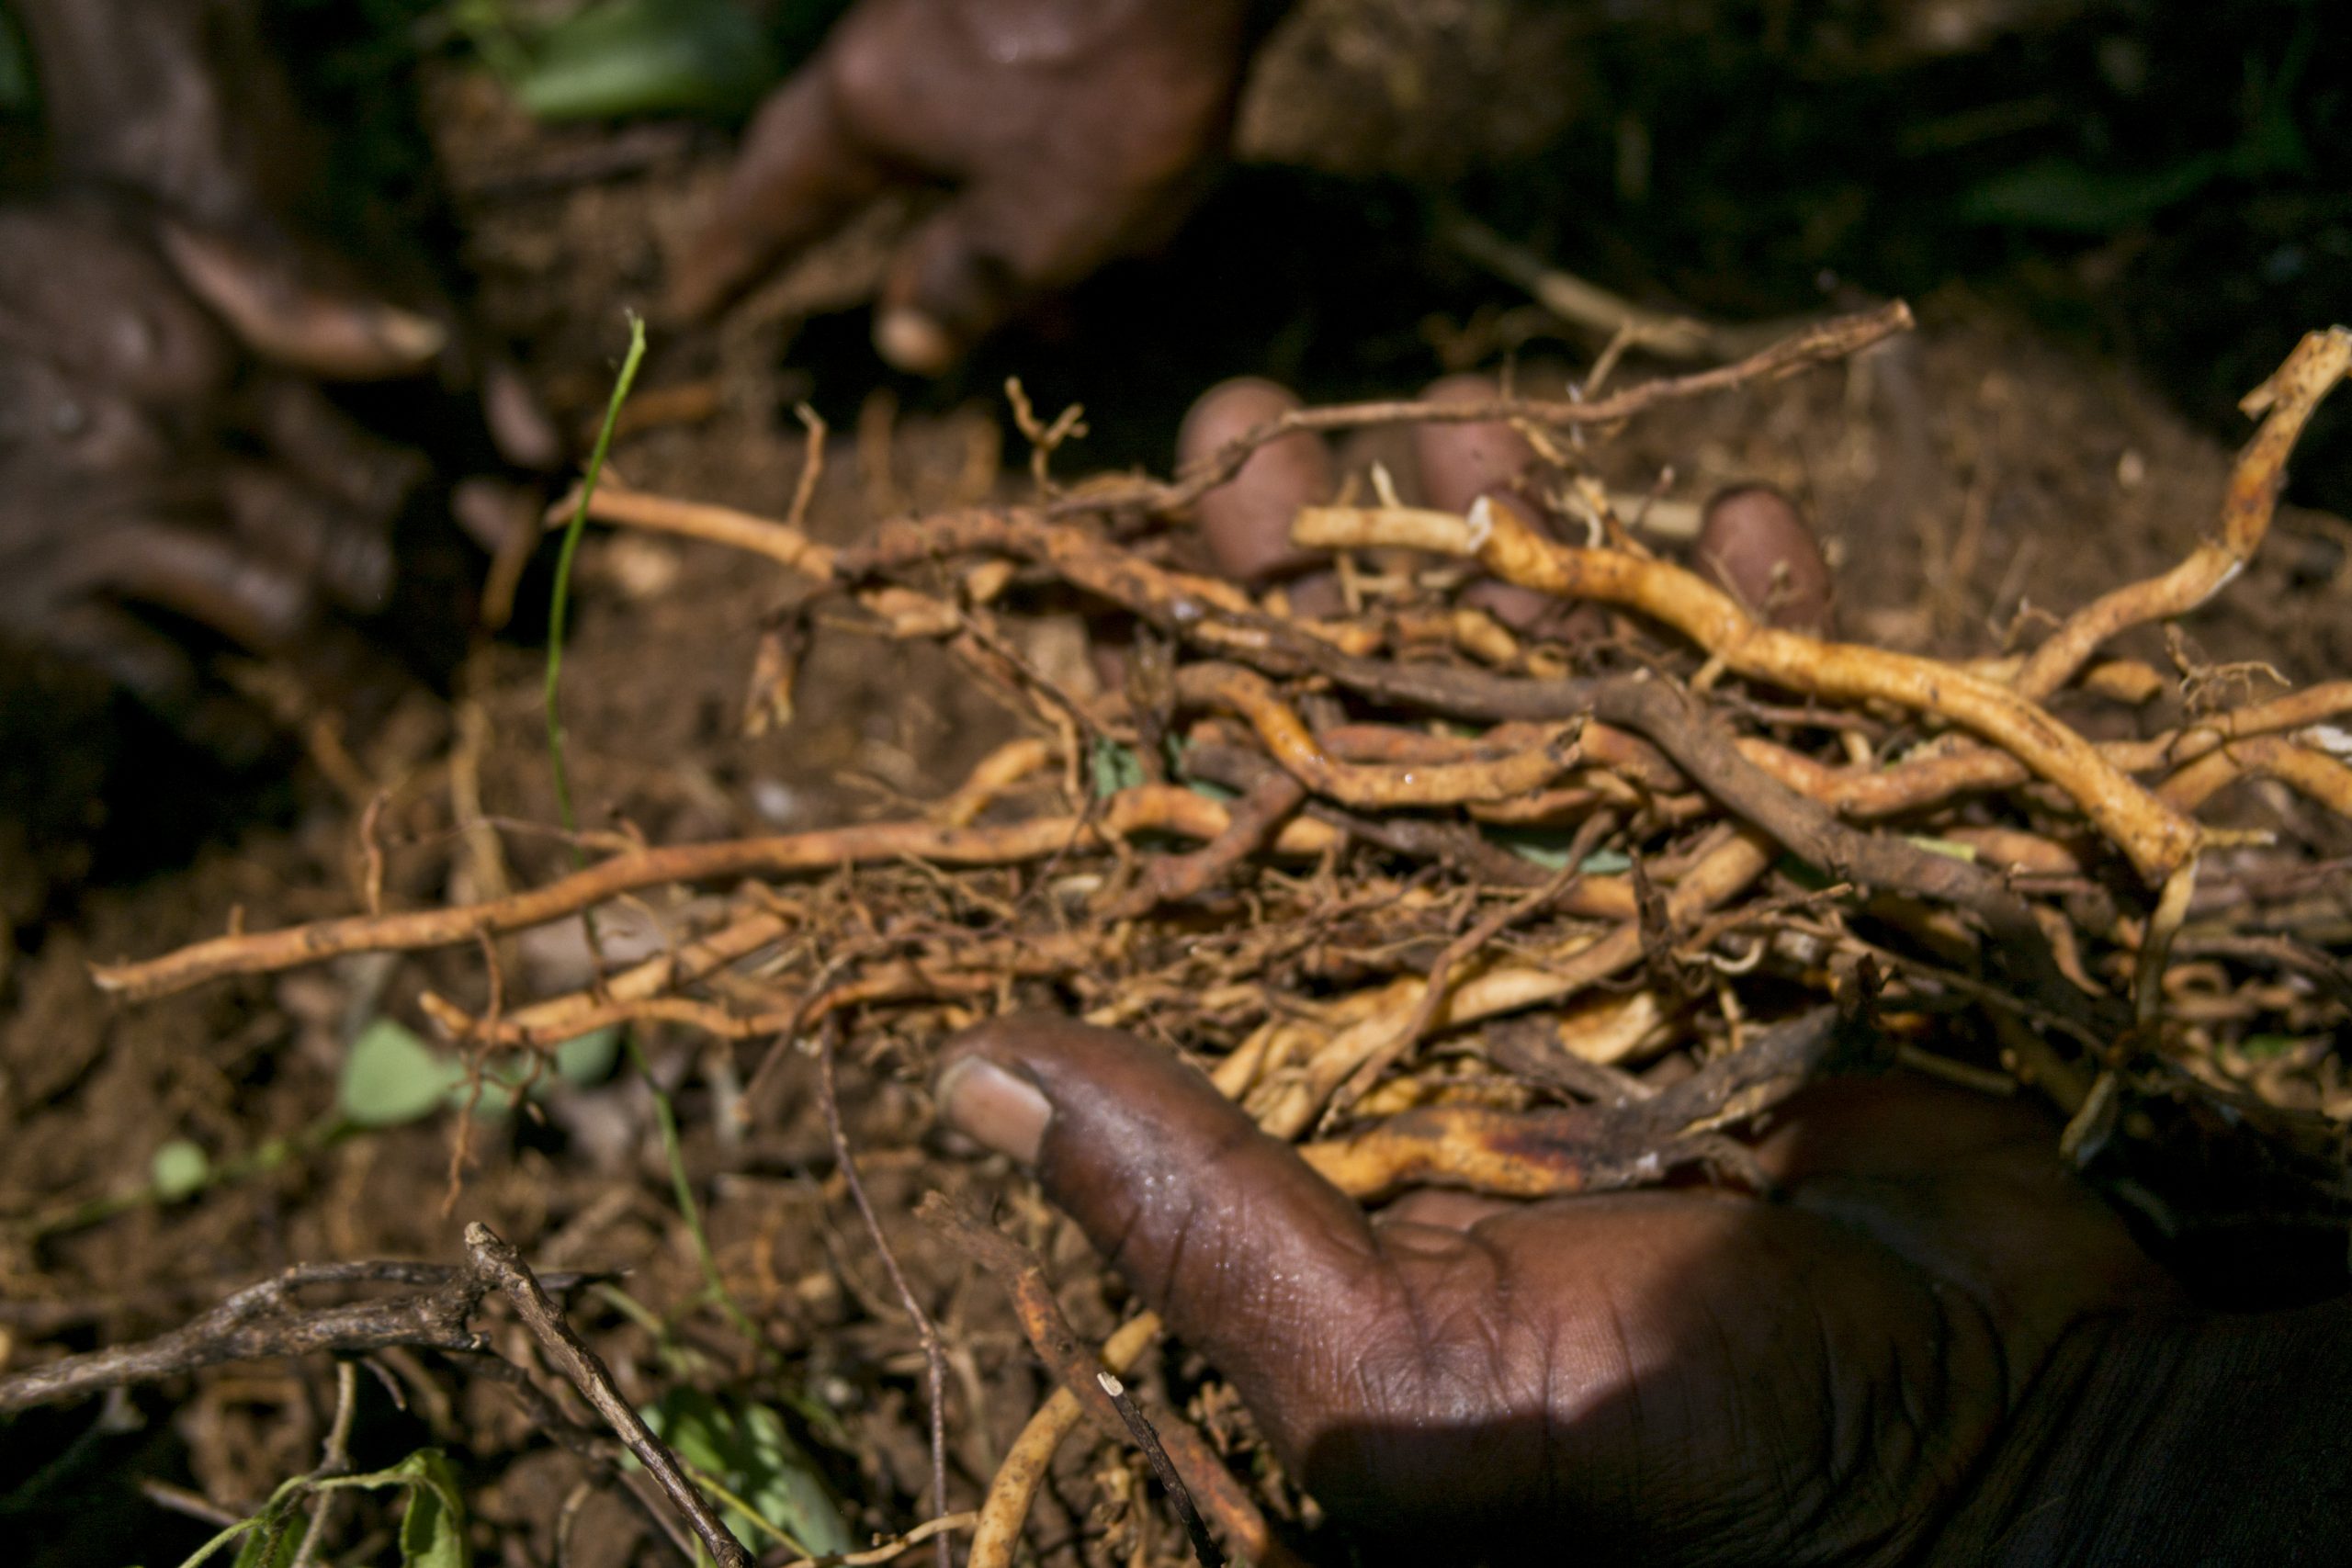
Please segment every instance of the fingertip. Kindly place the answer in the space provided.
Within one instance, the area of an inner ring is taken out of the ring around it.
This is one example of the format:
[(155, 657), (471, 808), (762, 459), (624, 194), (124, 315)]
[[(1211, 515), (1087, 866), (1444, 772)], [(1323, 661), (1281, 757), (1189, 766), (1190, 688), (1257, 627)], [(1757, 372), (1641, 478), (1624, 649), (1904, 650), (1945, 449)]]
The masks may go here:
[(1543, 592), (1493, 579), (1482, 579), (1463, 589), (1460, 603), (1486, 612), (1515, 632), (1527, 633), (1546, 626), (1564, 606), (1562, 601)]
[(430, 316), (313, 281), (303, 260), (280, 242), (247, 240), (179, 222), (164, 222), (159, 230), (164, 254), (185, 286), (218, 316), (249, 350), (269, 361), (332, 379), (371, 380), (414, 374), (437, 357), (449, 342), (447, 326)]
[(943, 1120), (955, 1130), (989, 1148), (1028, 1165), (1035, 1165), (1053, 1110), (1038, 1087), (974, 1050), (948, 1061), (937, 1077), (934, 1092)]
[(1770, 626), (1828, 636), (1834, 629), (1834, 580), (1818, 540), (1793, 500), (1771, 485), (1750, 483), (1721, 491), (1707, 503), (1691, 558), (1700, 573), (1723, 587)]
[(566, 451), (564, 440), (544, 401), (517, 366), (503, 358), (494, 358), (484, 367), (480, 396), (485, 425), (499, 456), (513, 466), (545, 474), (561, 466)]
[(1290, 615), (1295, 618), (1310, 621), (1336, 618), (1344, 613), (1346, 606), (1345, 592), (1338, 574), (1329, 569), (1306, 571), (1289, 580), (1284, 586)]
[(1015, 265), (1013, 254), (1021, 216), (1013, 194), (992, 188), (967, 189), (929, 219), (901, 245), (885, 278), (876, 316), (876, 348), (896, 367), (918, 374), (939, 375), (1039, 293), (1039, 279)]
[(916, 308), (902, 306), (879, 310), (875, 320), (873, 337), (876, 354), (896, 370), (933, 378), (948, 370), (959, 356), (959, 344), (946, 327), (927, 313)]
[[(1480, 495), (1513, 485), (1534, 458), (1534, 451), (1522, 435), (1506, 421), (1424, 422), (1412, 426), (1421, 489), (1428, 504), (1440, 510), (1462, 513)], [(1503, 395), (1495, 379), (1477, 373), (1444, 377), (1426, 387), (1419, 400), (1436, 405), (1487, 402)]]
[(175, 523), (149, 522), (124, 525), (108, 539), (108, 581), (119, 593), (187, 616), (253, 649), (265, 652), (290, 646), (315, 618), (317, 604), (309, 584), (300, 577), (261, 558), (233, 540)]
[[(1323, 558), (1291, 544), (1290, 528), (1299, 508), (1328, 501), (1335, 483), (1331, 453), (1320, 435), (1300, 430), (1259, 446), (1231, 479), (1204, 494), (1195, 512), (1210, 556), (1221, 574), (1252, 583), (1296, 572)], [(1195, 400), (1179, 429), (1177, 457), (1179, 470), (1209, 458), (1250, 434), (1300, 408), (1300, 400), (1288, 389), (1263, 378), (1243, 377), (1216, 384)]]

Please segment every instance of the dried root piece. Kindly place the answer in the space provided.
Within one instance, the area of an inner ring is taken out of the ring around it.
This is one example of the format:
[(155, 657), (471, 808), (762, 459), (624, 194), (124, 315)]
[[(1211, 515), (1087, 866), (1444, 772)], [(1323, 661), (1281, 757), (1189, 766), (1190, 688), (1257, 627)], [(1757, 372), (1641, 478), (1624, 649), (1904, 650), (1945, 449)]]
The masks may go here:
[(1657, 559), (1555, 544), (1500, 508), (1482, 505), (1465, 519), (1442, 513), (1329, 507), (1302, 510), (1293, 532), (1296, 543), (1326, 548), (1402, 547), (1469, 557), (1509, 581), (1570, 599), (1591, 599), (1641, 611), (1679, 630), (1733, 672), (1833, 702), (1879, 701), (1956, 724), (2002, 746), (2036, 774), (2064, 789), (2150, 881), (2160, 880), (2195, 852), (2199, 841), (2196, 828), (2106, 761), (2094, 746), (2015, 692), (1937, 660), (1815, 638), (1755, 624), (1731, 596), (1681, 569)]
[[(1777, 612), (1827, 610), (1768, 549), (1717, 563), (1733, 593), (1639, 546), (1589, 475), (1552, 470), (1603, 542), (1566, 547), (1488, 495), (1457, 513), (1404, 505), (1306, 508), (1292, 542), (1318, 549), (1414, 548), (1464, 556), (1518, 588), (1621, 605), (1682, 635), (1706, 661), (1625, 631), (1638, 672), (1567, 678), (1554, 652), (1465, 609), (1464, 583), (1374, 560), (1341, 573), (1351, 613), (1308, 624), (1232, 582), (1191, 574), (1086, 521), (1184, 512), (1279, 442), (1365, 423), (1505, 422), (1534, 466), (1547, 428), (1601, 429), (1664, 399), (1734, 387), (1847, 350), (1903, 324), (1887, 312), (1832, 326), (1739, 365), (1573, 405), (1490, 396), (1273, 412), (1244, 432), (1217, 431), (1173, 484), (1111, 477), (1023, 505), (897, 518), (837, 551), (786, 523), (606, 487), (595, 516), (756, 552), (874, 610), (887, 635), (940, 637), (1036, 717), (922, 819), (620, 853), (543, 887), (456, 908), (384, 913), (220, 939), (98, 976), (132, 997), (355, 953), (456, 945), (561, 919), (653, 888), (737, 883), (731, 904), (655, 953), (563, 997), (424, 1003), (442, 1029), (478, 1046), (540, 1049), (603, 1023), (675, 1024), (729, 1040), (885, 1026), (913, 1039), (1041, 996), (1094, 1020), (1153, 1029), (1215, 1057), (1217, 1081), (1279, 1137), (1347, 1126), (1311, 1156), (1352, 1192), (1430, 1181), (1522, 1195), (1639, 1179), (1691, 1159), (1739, 1174), (1722, 1132), (1819, 1064), (1723, 1086), (1770, 1063), (1786, 1018), (1864, 960), (1884, 966), (1899, 1058), (1987, 1090), (2030, 1080), (2067, 1110), (2109, 1114), (2132, 1079), (2185, 1060), (2203, 1083), (2249, 1037), (2314, 1038), (2350, 1021), (2323, 952), (2298, 968), (2190, 918), (2200, 851), (2232, 840), (2191, 815), (2231, 779), (2258, 772), (2352, 817), (2352, 773), (2337, 722), (2352, 708), (2352, 682), (2333, 682), (2196, 719), (2147, 740), (2093, 743), (2041, 705), (2063, 684), (2138, 704), (2165, 683), (2145, 666), (2091, 663), (2115, 631), (2193, 606), (2223, 585), (2262, 539), (2286, 452), (2317, 400), (2352, 363), (2352, 333), (2314, 333), (2261, 394), (2268, 420), (2239, 462), (2221, 536), (2170, 573), (2095, 602), (2030, 658), (1948, 662), (1828, 640), (1766, 623)], [(1079, 702), (1024, 663), (1004, 629), (1037, 588), (1126, 613), (1156, 633), (1124, 692)], [(1481, 1021), (1567, 1004), (1581, 1021), (1550, 1055), (1458, 1055)], [(1916, 1045), (1953, 1012), (1986, 1021), (2001, 1055), (1962, 1060)], [(1655, 1092), (1616, 1065), (1710, 1040), (1693, 1077)], [(1882, 765), (1889, 706), (1955, 730)], [(1088, 748), (1125, 749), (1150, 783), (1086, 790)], [(1566, 1091), (1595, 1105), (1523, 1111), (1529, 1096)], [(1802, 704), (1721, 682), (1726, 673), (1800, 695)], [(2314, 898), (2297, 932), (2344, 918)]]
[(1509, 800), (1537, 789), (1557, 778), (1577, 761), (1577, 724), (1560, 725), (1533, 748), (1487, 760), (1389, 764), (1352, 764), (1336, 761), (1261, 674), (1231, 664), (1205, 663), (1188, 667), (1179, 673), (1178, 694), (1186, 703), (1223, 708), (1249, 720), (1275, 761), (1320, 795), (1359, 808), (1441, 806)]
[(2239, 407), (2249, 415), (2267, 414), (2263, 425), (2238, 459), (2223, 507), (2220, 538), (2208, 541), (2165, 575), (2113, 591), (2075, 615), (2029, 658), (2014, 682), (2019, 694), (2036, 701), (2061, 688), (2105, 642), (2127, 627), (2188, 613), (2228, 585), (2244, 569), (2267, 534), (2285, 477), (2285, 461), (2318, 404), (2352, 367), (2352, 329), (2337, 327), (2307, 334), (2276, 373), (2244, 399)]

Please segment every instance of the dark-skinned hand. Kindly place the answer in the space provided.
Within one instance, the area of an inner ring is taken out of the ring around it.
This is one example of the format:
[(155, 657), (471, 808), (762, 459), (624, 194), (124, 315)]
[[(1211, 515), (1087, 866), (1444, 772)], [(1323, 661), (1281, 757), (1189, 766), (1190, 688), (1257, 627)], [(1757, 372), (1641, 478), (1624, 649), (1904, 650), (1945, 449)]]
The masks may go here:
[(96, 671), (204, 742), (249, 744), (253, 729), (201, 675), (183, 633), (190, 625), (252, 652), (290, 650), (332, 611), (364, 614), (381, 607), (394, 574), (388, 529), (427, 467), (422, 457), (378, 439), (344, 415), (317, 383), (409, 376), (436, 363), (448, 333), (429, 315), (387, 304), (353, 282), (349, 270), (300, 241), (282, 215), (313, 172), (286, 85), (265, 58), (249, 8), (236, 0), (20, 0), (16, 8), (33, 47), (48, 125), (49, 186), (0, 208), (0, 633)]
[(1919, 1081), (1832, 1081), (1786, 1104), (1754, 1151), (1776, 1200), (1699, 1189), (1620, 1192), (1521, 1205), (1424, 1191), (1368, 1217), (1170, 1053), (1117, 1032), (1035, 1015), (983, 1024), (950, 1046), (937, 1089), (947, 1123), (1023, 1163), (1140, 1294), (1238, 1391), (1294, 1475), (1365, 1541), (1445, 1562), (1704, 1563), (2229, 1563), (2337, 1562), (2352, 1511), (2352, 1442), (2340, 1428), (2352, 1320), (2339, 1306), (2236, 1320), (2192, 1312), (2100, 1201), (2058, 1165), (2054, 1124), (2028, 1108)]
[[(935, 1085), (946, 1124), (1023, 1163), (1140, 1294), (1240, 1393), (1277, 1453), (1371, 1559), (1502, 1563), (2249, 1563), (2342, 1562), (2352, 1520), (2352, 1313), (2343, 1304), (2228, 1317), (2195, 1307), (2057, 1156), (2057, 1124), (2039, 1109), (1908, 1077), (1830, 1078), (1776, 1108), (1751, 1151), (1769, 1194), (1690, 1186), (1517, 1203), (1424, 1189), (1369, 1216), (1170, 1051), (1128, 1035), (1045, 1015), (1013, 1015), (972, 1029), (947, 1046)], [(1827, 573), (1794, 506), (1773, 491), (1737, 488), (1710, 504), (1695, 564), (1773, 620), (1825, 624)], [(1291, 513), (1329, 494), (1331, 458), (1312, 437), (1290, 437), (1200, 509), (1209, 555), (1230, 573), (1311, 589), (1317, 566), (1282, 543)], [(1521, 485), (1529, 454), (1506, 429), (1418, 426), (1409, 483), (1428, 503), (1463, 509), (1481, 495), (1536, 510)], [(1196, 407), (1182, 442), (1193, 456), (1295, 400), (1257, 381), (1216, 389)]]
[(773, 96), (756, 116), (716, 212), (677, 259), (672, 301), (684, 314), (706, 314), (890, 186), (911, 184), (952, 186), (956, 195), (909, 238), (887, 276), (875, 326), (878, 352), (899, 368), (935, 375), (1014, 311), (1171, 229), (1202, 190), (1204, 174), (1224, 152), (1244, 56), (1249, 0), (861, 0), (836, 27), (816, 58)]

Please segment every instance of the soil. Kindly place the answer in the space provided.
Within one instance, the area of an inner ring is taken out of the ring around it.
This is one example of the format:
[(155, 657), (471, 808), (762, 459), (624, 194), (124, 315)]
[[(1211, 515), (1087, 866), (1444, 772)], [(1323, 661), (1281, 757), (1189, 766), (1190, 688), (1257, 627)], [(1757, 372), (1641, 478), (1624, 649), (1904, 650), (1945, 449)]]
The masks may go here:
[[(805, 1060), (789, 1065), (780, 1115), (740, 1131), (728, 1114), (758, 1056), (656, 1035), (644, 1044), (685, 1126), (685, 1156), (724, 1278), (775, 1353), (762, 1362), (701, 1299), (701, 1270), (675, 1211), (648, 1094), (631, 1077), (550, 1095), (542, 1116), (474, 1126), (453, 1187), (454, 1116), (345, 1138), (191, 1200), (30, 1235), (26, 1221), (136, 1186), (165, 1142), (191, 1138), (217, 1163), (303, 1134), (329, 1110), (354, 1025), (381, 1013), (430, 1035), (414, 999), (429, 987), (472, 1007), (486, 1001), (478, 953), (346, 962), (130, 1009), (96, 993), (87, 963), (156, 953), (237, 922), (266, 929), (358, 907), (360, 807), (380, 789), (389, 901), (420, 906), (542, 881), (565, 867), (541, 719), (544, 650), (512, 637), (464, 652), (446, 691), (413, 689), (345, 739), (356, 780), (316, 761), (177, 866), (57, 894), (0, 964), (0, 1362), (159, 1333), (245, 1280), (297, 1259), (454, 1257), (464, 1224), (485, 1221), (544, 1267), (604, 1270), (667, 1332), (657, 1337), (610, 1295), (582, 1296), (574, 1317), (636, 1394), (688, 1358), (702, 1382), (822, 1413), (808, 1437), (855, 1532), (892, 1533), (925, 1514), (920, 1353), (833, 1166)], [(1919, 300), (1919, 333), (1850, 367), (1645, 418), (1596, 457), (1612, 490), (1692, 504), (1732, 481), (1767, 480), (1799, 499), (1832, 542), (1848, 629), (1895, 648), (1996, 652), (2041, 616), (2172, 562), (2213, 524), (2231, 454), (2154, 389), (1955, 285)], [(1312, 394), (1410, 389), (1475, 351), (1483, 314), (1446, 280), (1382, 303), (1318, 301), (1308, 278), (1276, 271), (1232, 330), (1204, 335), (1158, 305), (1170, 276), (1202, 276), (1212, 311), (1247, 253), (1224, 235), (1278, 203), (1256, 174), (1240, 179), (1170, 259), (1119, 268), (944, 385), (920, 388), (874, 369), (849, 305), (871, 284), (888, 214), (806, 263), (718, 333), (661, 333), (612, 466), (634, 486), (781, 514), (809, 456), (793, 405), (806, 400), (831, 427), (809, 526), (840, 543), (892, 512), (1020, 493), (1026, 482), (994, 383), (1021, 367), (1042, 408), (1083, 400), (1098, 434), (1058, 459), (1063, 470), (1166, 463), (1183, 401), (1216, 377), (1289, 356)], [(561, 686), (570, 763), (582, 824), (673, 843), (887, 816), (946, 791), (1012, 728), (1009, 710), (937, 649), (820, 621), (789, 726), (753, 737), (741, 725), (757, 635), (790, 600), (790, 579), (717, 548), (592, 534), (581, 552)], [(478, 317), (575, 434), (600, 412), (628, 308), (650, 304), (662, 256), (724, 163), (707, 138), (650, 138), (619, 174), (571, 175), (610, 133), (535, 128), (477, 79), (449, 70), (431, 81), (426, 118)], [(243, 1511), (317, 1460), (333, 1375), (309, 1363), (236, 1367), (0, 1428), (0, 1506), (37, 1562), (176, 1560), (212, 1530), (138, 1492), (157, 1481)], [(996, 1162), (949, 1146), (933, 1127), (920, 1057), (893, 1046), (846, 1063), (844, 1101), (867, 1184), (916, 1290), (959, 1350), (949, 1426), (954, 1506), (968, 1506), (1045, 1390), (999, 1292), (910, 1219), (927, 1190), (997, 1213), (1046, 1255), (1081, 1335), (1107, 1333), (1124, 1299), (1076, 1235)], [(447, 1446), (503, 1562), (546, 1562), (581, 1472), (497, 1390), (424, 1358), (391, 1357), (362, 1388), (356, 1452), (387, 1463), (424, 1439)], [(2352, 525), (2290, 504), (2256, 566), (2168, 647), (2151, 635), (2121, 651), (2312, 679), (2352, 669)], [(1188, 1559), (1130, 1455), (1080, 1439), (1067, 1445), (1030, 1530), (1045, 1562), (1176, 1564)], [(668, 1561), (637, 1511), (600, 1495), (569, 1528), (572, 1562)], [(1250, 1453), (1247, 1418), (1180, 1352), (1145, 1380), (1149, 1395), (1215, 1409), (1211, 1430)], [(571, 983), (585, 955), (546, 942), (501, 955), (534, 990)], [(452, 834), (452, 789), (470, 786), (503, 831), (493, 864)], [(1517, 358), (1523, 385), (1557, 383), (1587, 360), (1538, 343)], [(1345, 203), (1301, 175), (1281, 196), (1312, 220)], [(1065, 627), (1031, 651), (1041, 661), (1073, 657)], [(1122, 317), (1138, 327), (1116, 354), (1099, 345)], [(1298, 1499), (1272, 1477), (1262, 1489), (1296, 1519)], [(1380, 316), (1346, 353), (1331, 337)]]

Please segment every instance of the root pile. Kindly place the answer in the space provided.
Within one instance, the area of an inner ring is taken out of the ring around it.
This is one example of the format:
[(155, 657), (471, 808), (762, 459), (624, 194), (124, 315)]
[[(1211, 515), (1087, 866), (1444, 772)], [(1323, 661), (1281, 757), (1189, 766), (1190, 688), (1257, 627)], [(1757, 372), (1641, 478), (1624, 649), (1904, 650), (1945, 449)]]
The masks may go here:
[[(895, 1038), (920, 1060), (948, 1030), (1015, 1005), (1057, 1008), (1194, 1053), (1227, 1096), (1366, 1201), (1424, 1183), (1523, 1197), (1656, 1181), (1680, 1167), (1751, 1179), (1736, 1131), (1833, 1061), (1868, 1055), (1995, 1092), (2046, 1095), (2067, 1118), (2064, 1147), (2087, 1161), (2153, 1105), (2219, 1107), (2332, 1171), (2352, 1106), (2336, 1043), (2352, 1010), (2352, 872), (2293, 823), (2352, 816), (2351, 681), (2225, 707), (2204, 700), (2226, 684), (2107, 654), (2119, 634), (2182, 615), (2226, 589), (2264, 539), (2289, 453), (2312, 410), (2352, 363), (2352, 332), (2313, 333), (2245, 405), (2264, 422), (2240, 458), (2214, 536), (2170, 571), (2081, 606), (2028, 650), (1954, 662), (1775, 630), (1712, 583), (1648, 550), (1580, 471), (1578, 453), (1648, 407), (1834, 361), (1909, 324), (1898, 308), (1826, 324), (1739, 364), (1590, 401), (1353, 405), (1287, 414), (1167, 482), (1117, 477), (1057, 489), (1039, 458), (1033, 502), (899, 518), (840, 550), (785, 522), (609, 486), (593, 498), (599, 522), (726, 543), (814, 582), (760, 638), (754, 716), (789, 720), (794, 660), (810, 616), (854, 604), (880, 636), (943, 639), (1031, 721), (952, 794), (907, 819), (707, 844), (626, 845), (553, 884), (469, 907), (372, 911), (285, 931), (237, 933), (97, 975), (130, 998), (353, 953), (473, 943), (633, 902), (661, 916), (664, 943), (608, 960), (587, 987), (473, 1010), (428, 995), (430, 1016), (473, 1052), (543, 1051), (602, 1024), (670, 1025), (767, 1047), (745, 1104), (757, 1116), (781, 1052), (838, 1037), (846, 1061)], [(1167, 525), (1279, 435), (1432, 419), (1513, 421), (1552, 462), (1551, 495), (1591, 541), (1565, 546), (1485, 503), (1464, 516), (1387, 504), (1308, 508), (1293, 541), (1340, 554), (1351, 611), (1323, 623), (1183, 567), (1185, 534)], [(1478, 574), (1604, 608), (1608, 632), (1574, 647), (1521, 638), (1454, 596)], [(1029, 617), (1077, 613), (1119, 650), (1115, 680), (1076, 682), (1023, 652)], [(2274, 781), (2286, 829), (2256, 835), (2199, 819), (2222, 787), (2252, 774)], [(2187, 717), (2163, 728), (2136, 717), (2160, 695)]]

